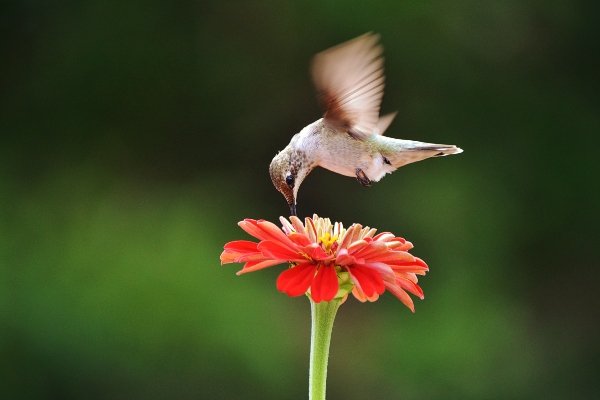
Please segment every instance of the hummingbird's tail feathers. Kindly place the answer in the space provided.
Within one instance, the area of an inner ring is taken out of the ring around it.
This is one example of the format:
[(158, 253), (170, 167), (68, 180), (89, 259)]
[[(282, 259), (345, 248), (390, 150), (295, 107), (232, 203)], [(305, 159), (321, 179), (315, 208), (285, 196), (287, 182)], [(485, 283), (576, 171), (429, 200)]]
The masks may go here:
[(430, 146), (417, 147), (412, 150), (429, 151), (438, 151), (438, 154), (433, 155), (433, 157), (438, 157), (450, 155), (455, 154), (459, 154), (463, 152), (463, 150), (453, 145), (428, 145)]
[(463, 150), (453, 145), (433, 144), (421, 142), (409, 141), (402, 141), (403, 143), (402, 148), (394, 154), (387, 156), (392, 166), (396, 169), (405, 165), (433, 157), (439, 157), (448, 155), (461, 153)]

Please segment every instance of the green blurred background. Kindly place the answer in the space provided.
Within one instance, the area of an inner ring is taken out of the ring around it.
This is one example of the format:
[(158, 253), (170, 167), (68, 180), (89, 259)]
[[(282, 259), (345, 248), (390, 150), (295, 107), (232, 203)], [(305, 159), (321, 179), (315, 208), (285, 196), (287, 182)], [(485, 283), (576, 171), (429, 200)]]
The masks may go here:
[(275, 220), (289, 211), (282, 196), (272, 187), (267, 169), (271, 159), (303, 127), (320, 116), (307, 68), (314, 53), (369, 31), (381, 32), (386, 58), (387, 87), (382, 112), (400, 111), (387, 135), (457, 145), (466, 150), (460, 155), (409, 165), (366, 190), (354, 180), (318, 169), (303, 183), (298, 206), (301, 217), (317, 213), (348, 225), (357, 221), (405, 237), (416, 245), (413, 253), (427, 261), (432, 271), (420, 281), (426, 296), (413, 314), (388, 292), (372, 305), (350, 299), (339, 311), (333, 334), (328, 385), (328, 399), (591, 399), (600, 396), (599, 255), (600, 38), (598, 2), (565, 0), (361, 1), (75, 1), (44, 2), (29, 0), (1, 3), (0, 13), (0, 398), (15, 399), (298, 399), (307, 397), (310, 312), (307, 298), (290, 298), (276, 291), (275, 279), (284, 266), (237, 278), (238, 265), (219, 266), (219, 255), (225, 242), (248, 237), (235, 223), (245, 217)]

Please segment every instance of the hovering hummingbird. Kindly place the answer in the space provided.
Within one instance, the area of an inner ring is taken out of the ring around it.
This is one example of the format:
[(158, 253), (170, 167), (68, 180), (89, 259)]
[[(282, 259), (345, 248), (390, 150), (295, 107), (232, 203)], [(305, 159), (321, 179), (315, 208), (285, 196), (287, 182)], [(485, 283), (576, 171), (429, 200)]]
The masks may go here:
[(368, 33), (317, 54), (312, 60), (311, 73), (324, 114), (322, 118), (307, 126), (294, 136), (288, 146), (274, 157), (270, 165), (270, 175), (274, 185), (284, 196), (289, 204), (291, 215), (296, 215), (296, 201), (300, 185), (313, 168), (319, 166), (345, 176), (355, 177), (365, 188), (401, 166), (428, 158), (461, 153), (462, 149), (452, 145), (436, 144), (390, 138), (382, 135), (395, 117), (396, 113), (379, 117), (380, 105), (384, 90), (383, 47), (378, 43), (379, 35)]

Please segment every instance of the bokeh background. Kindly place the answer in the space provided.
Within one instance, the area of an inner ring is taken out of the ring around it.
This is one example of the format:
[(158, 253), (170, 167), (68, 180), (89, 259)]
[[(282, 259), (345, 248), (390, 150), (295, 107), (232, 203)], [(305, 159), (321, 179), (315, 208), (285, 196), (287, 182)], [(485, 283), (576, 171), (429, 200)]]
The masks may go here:
[(388, 292), (374, 304), (362, 304), (351, 298), (339, 311), (333, 334), (328, 385), (328, 399), (590, 399), (600, 397), (599, 267), (600, 31), (598, 2), (565, 0), (435, 1), (139, 1), (53, 1), (3, 1), (0, 9), (0, 397), (8, 399), (299, 399), (307, 396), (310, 313), (307, 298), (289, 298), (275, 289), (275, 279), (285, 266), (237, 277), (238, 265), (220, 266), (219, 257), (224, 242), (248, 237), (235, 223), (245, 217), (275, 220), (289, 211), (283, 198), (270, 184), (269, 161), (301, 128), (320, 117), (308, 71), (312, 54), (371, 30), (380, 33), (385, 48), (387, 83), (382, 112), (400, 111), (387, 135), (461, 146), (464, 154), (409, 165), (366, 190), (353, 179), (316, 169), (303, 184), (298, 205), (301, 217), (317, 213), (348, 225), (355, 221), (403, 236), (415, 244), (414, 254), (427, 261), (432, 271), (420, 281), (426, 296), (413, 314)]

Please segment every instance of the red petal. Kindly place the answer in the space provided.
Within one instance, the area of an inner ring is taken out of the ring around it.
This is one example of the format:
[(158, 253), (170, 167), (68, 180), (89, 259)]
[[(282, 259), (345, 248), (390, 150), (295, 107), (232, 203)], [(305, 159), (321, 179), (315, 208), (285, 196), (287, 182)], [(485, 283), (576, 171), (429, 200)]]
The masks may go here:
[(371, 296), (375, 293), (382, 294), (385, 290), (385, 286), (383, 281), (380, 275), (374, 270), (366, 267), (358, 266), (354, 266), (348, 269), (354, 282), (359, 284), (361, 289), (367, 297)]
[(374, 302), (374, 301), (378, 300), (379, 296), (379, 294), (378, 293), (374, 293), (373, 295), (367, 298), (370, 302)]
[(405, 241), (404, 246), (405, 247), (401, 248), (399, 249), (401, 250), (407, 251), (413, 248), (414, 246), (411, 242), (407, 241)]
[(314, 278), (316, 270), (316, 265), (309, 263), (303, 263), (287, 270), (280, 274), (277, 280), (277, 286), (278, 290), (287, 294), (292, 297), (301, 295), (307, 292)]
[(300, 233), (305, 234), (304, 226), (300, 220), (300, 219), (295, 216), (291, 216), (290, 219), (291, 222), (296, 232)]
[(399, 278), (407, 279), (412, 282), (415, 283), (419, 282), (418, 281), (417, 275), (411, 272), (401, 272), (395, 271), (395, 275)]
[(429, 270), (428, 265), (421, 259), (415, 256), (416, 264), (422, 267), (426, 268), (427, 272)]
[(339, 289), (338, 279), (334, 267), (330, 266), (321, 266), (318, 271), (311, 285), (311, 296), (314, 302), (317, 303), (321, 301), (331, 301), (337, 293)]
[(373, 302), (379, 299), (379, 294), (375, 293), (371, 296), (367, 296), (362, 292), (358, 286), (354, 286), (352, 294), (360, 301), (364, 303), (368, 300), (368, 301)]
[(364, 293), (367, 297), (372, 295), (375, 291), (375, 288), (373, 280), (369, 274), (365, 273), (361, 266), (354, 266), (348, 269), (351, 275), (352, 279), (355, 283)]
[(357, 258), (363, 258), (370, 261), (372, 259), (376, 262), (376, 258), (384, 255), (390, 252), (385, 243), (375, 241), (370, 243), (365, 247), (357, 251), (353, 252), (349, 250), (350, 254)]
[(403, 278), (398, 278), (397, 277), (396, 282), (400, 287), (409, 292), (417, 296), (421, 299), (423, 299), (424, 295), (422, 289), (415, 283), (407, 279)]
[(361, 287), (355, 285), (352, 291), (352, 294), (360, 301), (364, 303), (365, 301), (366, 303), (367, 298), (363, 291), (359, 288)]
[(328, 255), (326, 252), (325, 254), (324, 250), (317, 244), (314, 243), (309, 246), (302, 248), (302, 251), (306, 253), (308, 256), (314, 260), (319, 261), (328, 261), (333, 259), (335, 257), (332, 255)]
[(389, 251), (387, 252), (370, 258), (369, 261), (378, 262), (383, 262), (389, 264), (398, 265), (402, 265), (408, 263), (415, 263), (416, 258), (409, 253), (402, 251)]
[(379, 298), (379, 294), (375, 293), (371, 296), (366, 296), (362, 290), (361, 291), (360, 287), (355, 285), (352, 291), (352, 294), (360, 301), (364, 303), (368, 300), (372, 302), (377, 300)]
[(362, 236), (362, 230), (363, 228), (361, 224), (356, 223), (352, 224), (355, 226), (355, 230), (353, 230), (352, 241), (353, 242), (359, 241), (364, 239)]
[(244, 265), (243, 269), (237, 272), (237, 276), (245, 273), (252, 272), (272, 266), (280, 264), (287, 262), (286, 260), (264, 260), (266, 261), (258, 262), (254, 261), (248, 262)]
[(257, 249), (257, 243), (248, 241), (241, 240), (227, 243), (224, 247), (225, 250), (222, 253), (220, 257), (221, 261), (221, 264), (236, 262), (243, 262), (248, 260), (237, 260), (243, 256), (248, 256), (259, 255), (261, 256)]
[(289, 246), (293, 249), (295, 247), (293, 243), (285, 234), (281, 229), (274, 224), (267, 221), (265, 221), (258, 224), (258, 227), (264, 231), (268, 236), (268, 240), (278, 241), (283, 244)]
[(374, 263), (371, 262), (364, 264), (364, 266), (375, 270), (382, 278), (384, 280), (394, 283), (396, 278), (394, 271), (390, 266), (384, 263)]
[(233, 262), (240, 263), (254, 262), (263, 261), (269, 259), (262, 254), (260, 253), (255, 253), (251, 254), (247, 254), (239, 255), (238, 256)]
[(344, 236), (340, 245), (339, 249), (345, 249), (353, 243), (354, 239), (353, 240), (355, 231), (356, 233), (357, 226), (355, 225), (351, 225), (353, 226), (349, 227)]
[(420, 266), (414, 265), (401, 265), (399, 266), (395, 265), (391, 265), (392, 270), (396, 272), (403, 273), (414, 273), (418, 274), (423, 275), (429, 270)]
[(411, 242), (409, 242), (401, 238), (396, 238), (386, 243), (388, 244), (386, 245), (391, 249), (403, 251), (407, 251), (413, 248), (414, 247)]
[(233, 241), (225, 244), (224, 249), (229, 250), (240, 253), (257, 252), (257, 247), (258, 243), (253, 242), (244, 240)]
[(290, 240), (299, 246), (308, 246), (312, 244), (312, 243), (308, 237), (303, 233), (296, 233), (294, 232), (289, 235)]
[(348, 254), (348, 253), (347, 249), (343, 249), (338, 252), (335, 262), (336, 265), (344, 266), (349, 265), (356, 263), (356, 259)]
[(349, 254), (353, 255), (356, 253), (369, 245), (370, 244), (363, 240), (359, 240), (361, 241), (356, 241), (351, 243), (349, 246), (343, 248), (347, 248)]
[(388, 232), (381, 232), (373, 238), (374, 241), (378, 241), (387, 242), (395, 238), (395, 237), (392, 233)]
[(263, 260), (266, 258), (259, 252), (246, 254), (242, 254), (234, 252), (229, 252), (228, 250), (224, 250), (220, 257), (221, 260), (221, 264), (225, 264), (235, 262), (241, 263), (249, 261), (254, 261)]
[(409, 308), (413, 313), (415, 312), (414, 308), (414, 304), (412, 300), (408, 294), (398, 286), (389, 284), (386, 283), (386, 286), (389, 291), (393, 294)]
[(229, 253), (225, 250), (220, 254), (221, 265), (235, 262), (235, 260), (239, 255), (239, 253)]
[(238, 225), (248, 233), (253, 236), (262, 240), (275, 241), (293, 249), (295, 246), (287, 236), (274, 224), (268, 221), (261, 220), (257, 221), (249, 219), (239, 222)]
[(277, 242), (269, 241), (263, 241), (257, 246), (264, 256), (274, 259), (277, 259), (291, 261), (303, 261), (305, 260), (302, 255), (289, 249), (289, 248)]
[(238, 222), (238, 225), (245, 231), (252, 236), (253, 236), (261, 240), (263, 240), (267, 238), (265, 236), (262, 232), (257, 226), (257, 221), (252, 219), (245, 219), (242, 221)]

